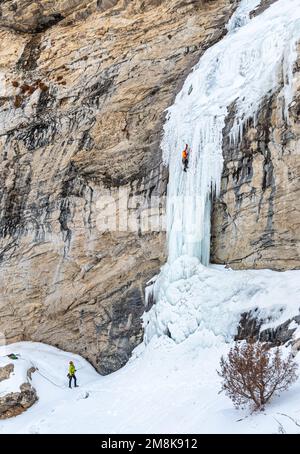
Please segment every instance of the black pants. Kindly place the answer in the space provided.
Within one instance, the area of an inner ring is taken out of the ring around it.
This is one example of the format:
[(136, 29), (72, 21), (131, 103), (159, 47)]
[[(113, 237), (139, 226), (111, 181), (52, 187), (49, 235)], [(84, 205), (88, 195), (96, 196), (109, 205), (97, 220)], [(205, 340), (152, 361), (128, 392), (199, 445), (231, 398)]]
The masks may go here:
[(77, 380), (75, 375), (73, 375), (69, 377), (69, 386), (71, 389), (72, 385), (71, 387), (72, 381), (73, 378), (74, 380), (74, 385), (76, 388), (77, 384)]
[(188, 159), (182, 159), (182, 162), (184, 167), (183, 171), (184, 169), (185, 173), (188, 167)]

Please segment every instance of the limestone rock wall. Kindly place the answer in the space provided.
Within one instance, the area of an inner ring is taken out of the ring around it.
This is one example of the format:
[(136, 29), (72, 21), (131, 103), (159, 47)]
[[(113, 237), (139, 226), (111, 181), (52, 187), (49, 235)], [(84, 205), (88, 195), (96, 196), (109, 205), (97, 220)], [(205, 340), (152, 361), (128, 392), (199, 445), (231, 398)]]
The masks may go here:
[[(30, 340), (45, 342), (80, 354), (89, 359), (101, 373), (108, 373), (122, 366), (142, 337), (141, 315), (144, 311), (144, 285), (157, 272), (165, 259), (165, 233), (159, 229), (148, 231), (141, 227), (143, 215), (149, 211), (148, 202), (152, 196), (162, 196), (166, 193), (167, 173), (161, 163), (160, 141), (166, 108), (171, 105), (185, 78), (204, 50), (222, 37), (225, 24), (238, 2), (230, 0), (177, 0), (125, 1), (103, 0), (93, 1), (63, 0), (51, 1), (5, 0), (0, 3), (0, 327), (8, 342)], [(124, 209), (129, 219), (121, 218), (113, 229), (102, 229), (101, 215), (115, 213), (124, 215)], [(155, 210), (164, 215), (163, 201)]]

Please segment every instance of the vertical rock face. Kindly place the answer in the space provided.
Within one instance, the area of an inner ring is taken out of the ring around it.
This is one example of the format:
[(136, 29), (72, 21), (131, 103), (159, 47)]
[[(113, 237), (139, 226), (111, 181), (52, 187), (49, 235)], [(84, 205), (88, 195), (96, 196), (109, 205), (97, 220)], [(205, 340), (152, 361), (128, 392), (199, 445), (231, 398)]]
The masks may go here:
[(237, 3), (230, 0), (200, 1), (188, 0), (144, 1), (88, 1), (66, 0), (15, 1), (5, 0), (0, 5), (0, 264), (0, 330), (9, 342), (20, 340), (42, 341), (81, 354), (91, 361), (101, 373), (108, 373), (122, 366), (142, 337), (141, 316), (144, 310), (144, 285), (159, 269), (165, 258), (165, 234), (159, 227), (147, 229), (143, 219), (155, 221), (155, 214), (164, 214), (163, 200), (149, 211), (150, 198), (164, 196), (168, 177), (162, 166), (159, 146), (166, 108), (171, 104), (184, 79), (205, 49), (220, 38), (224, 32), (224, 25)]
[[(228, 263), (237, 268), (269, 268), (281, 270), (300, 268), (300, 123), (299, 119), (300, 109), (300, 56), (294, 68), (294, 100), (286, 107), (284, 100), (284, 90), (281, 89), (269, 99), (265, 99), (259, 110), (258, 121), (256, 126), (251, 122), (244, 132), (242, 143), (238, 146), (231, 145), (227, 135), (232, 120), (229, 115), (227, 127), (224, 132), (225, 139), (224, 150), (224, 166), (221, 197), (215, 204), (213, 215), (212, 260), (217, 263)], [(288, 110), (288, 119), (285, 118)], [(300, 47), (297, 54), (300, 55)]]

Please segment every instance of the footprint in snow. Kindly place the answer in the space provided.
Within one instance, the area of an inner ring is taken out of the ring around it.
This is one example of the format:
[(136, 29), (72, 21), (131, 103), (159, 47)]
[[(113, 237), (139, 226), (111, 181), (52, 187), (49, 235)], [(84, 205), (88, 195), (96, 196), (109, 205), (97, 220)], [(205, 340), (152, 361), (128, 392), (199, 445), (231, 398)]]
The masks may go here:
[(40, 428), (37, 426), (34, 425), (30, 427), (28, 431), (30, 435), (31, 434), (39, 434), (40, 432)]

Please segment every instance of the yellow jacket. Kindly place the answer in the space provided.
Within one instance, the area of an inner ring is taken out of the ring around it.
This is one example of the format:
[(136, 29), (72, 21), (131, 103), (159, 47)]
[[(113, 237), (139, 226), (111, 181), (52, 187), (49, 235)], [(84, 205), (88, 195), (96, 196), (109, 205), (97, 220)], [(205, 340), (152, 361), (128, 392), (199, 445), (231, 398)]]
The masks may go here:
[(76, 370), (74, 364), (70, 364), (69, 367), (69, 375), (73, 376), (74, 375)]

